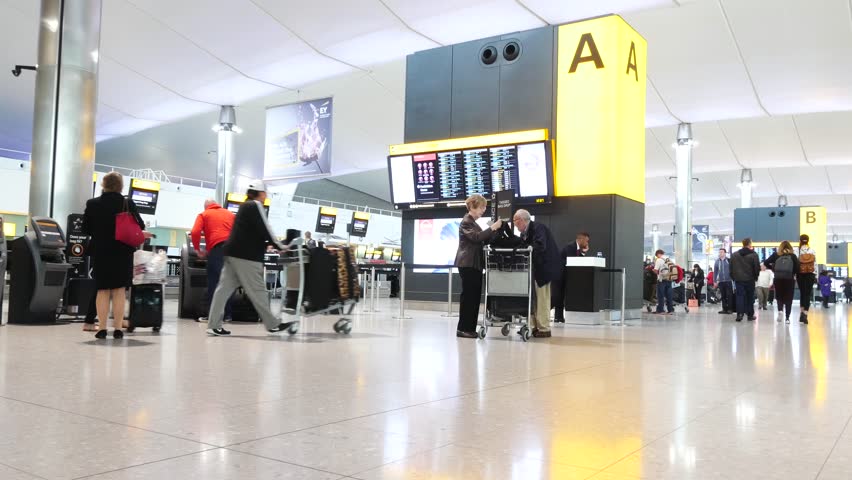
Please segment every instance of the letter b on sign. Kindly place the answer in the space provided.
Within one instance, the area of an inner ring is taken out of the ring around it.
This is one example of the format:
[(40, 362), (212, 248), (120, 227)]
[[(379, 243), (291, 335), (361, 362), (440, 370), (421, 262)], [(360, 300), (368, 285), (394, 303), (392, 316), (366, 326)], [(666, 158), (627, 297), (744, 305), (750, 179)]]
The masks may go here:
[(809, 212), (806, 212), (806, 222), (807, 224), (811, 224), (816, 223), (816, 212), (811, 211), (807, 211)]

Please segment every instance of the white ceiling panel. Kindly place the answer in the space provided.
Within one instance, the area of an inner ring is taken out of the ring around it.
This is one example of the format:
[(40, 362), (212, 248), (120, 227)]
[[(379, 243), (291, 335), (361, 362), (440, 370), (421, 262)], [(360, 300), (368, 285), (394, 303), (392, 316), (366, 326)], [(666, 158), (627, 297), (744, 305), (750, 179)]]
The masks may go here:
[(692, 215), (693, 219), (693, 223), (700, 223), (701, 221), (717, 219), (721, 217), (720, 213), (713, 202), (694, 202)]
[(811, 164), (818, 165), (845, 165), (852, 164), (852, 112), (834, 112), (826, 113), (799, 115), (794, 117), (802, 143), (804, 149)]
[(122, 136), (138, 132), (152, 127), (158, 125), (158, 122), (134, 118), (126, 116), (125, 117), (99, 126), (97, 128), (97, 134), (101, 135)]
[(515, 0), (468, 0), (464, 1), (450, 0), (414, 1), (408, 0), (384, 0), (386, 4), (409, 25), (415, 30), (442, 44), (446, 45), (540, 27), (546, 24)]
[(254, 68), (248, 69), (246, 73), (256, 78), (261, 78), (274, 83), (296, 87), (301, 87), (320, 80), (353, 71), (352, 67), (330, 58), (313, 52), (309, 52)]
[(655, 133), (652, 129), (646, 129), (646, 162), (645, 171), (646, 177), (667, 177), (675, 174), (675, 166), (670, 152), (666, 151), (666, 145), (661, 143)]
[(657, 205), (666, 205), (673, 204), (674, 190), (664, 176), (654, 178), (646, 178), (646, 205), (652, 206)]
[(226, 75), (221, 78), (216, 80), (212, 80), (196, 88), (189, 90), (187, 96), (191, 98), (203, 99), (216, 105), (239, 105), (249, 100), (271, 94), (282, 90), (278, 87), (265, 83), (252, 80), (241, 75)]
[(590, 2), (581, 0), (525, 0), (524, 4), (551, 24), (557, 24), (614, 13), (623, 13), (666, 6), (674, 7), (676, 3), (671, 0), (599, 0)]
[(824, 0), (812, 1), (790, 0), (722, 0), (741, 50), (763, 103), (769, 112), (775, 115), (852, 109), (852, 29), (850, 25), (850, 3), (846, 0)]
[[(733, 152), (717, 122), (701, 122), (693, 125), (693, 136), (697, 144), (693, 150), (693, 169), (695, 173), (736, 170), (741, 168)], [(672, 129), (673, 134), (676, 134), (676, 129)]]
[(825, 169), (831, 181), (832, 188), (835, 194), (839, 194), (852, 195), (852, 166), (848, 165), (838, 166), (827, 166)]
[(777, 186), (780, 193), (788, 196), (807, 195), (826, 195), (832, 192), (828, 177), (824, 168), (802, 167), (790, 168), (772, 169), (770, 173)]
[(720, 126), (728, 140), (731, 147), (742, 164), (749, 168), (790, 167), (807, 165), (797, 133), (791, 117), (773, 117), (769, 118), (736, 119), (720, 122)]
[(325, 48), (325, 53), (353, 65), (365, 67), (378, 63), (382, 63), (403, 57), (414, 52), (439, 46), (435, 43), (399, 24), (390, 28), (357, 36), (345, 41), (337, 43)]
[(672, 125), (680, 123), (667, 109), (659, 95), (653, 87), (650, 80), (648, 81), (646, 97), (646, 105), (645, 124), (646, 128), (650, 128), (667, 125)]
[(696, 174), (695, 176), (698, 180), (693, 182), (693, 202), (713, 201), (730, 198), (730, 189), (725, 186), (716, 174), (706, 174)]
[(107, 104), (99, 103), (98, 106), (96, 122), (97, 127), (121, 120), (129, 116)]
[(716, 3), (708, 1), (696, 3), (673, 9), (660, 9), (625, 15), (626, 20), (638, 30), (648, 41), (648, 73), (663, 99), (675, 115), (684, 121), (695, 122), (725, 118), (737, 118), (763, 115), (751, 88), (746, 71), (738, 57), (735, 44), (731, 38), (723, 17)]

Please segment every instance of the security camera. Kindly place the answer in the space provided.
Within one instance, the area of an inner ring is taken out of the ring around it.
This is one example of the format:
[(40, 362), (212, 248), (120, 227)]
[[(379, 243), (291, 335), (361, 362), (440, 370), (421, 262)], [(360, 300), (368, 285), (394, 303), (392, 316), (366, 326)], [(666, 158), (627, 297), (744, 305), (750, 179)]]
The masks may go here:
[(25, 164), (22, 162), (20, 163), (19, 164), (19, 168), (23, 169), (25, 168)]
[(36, 71), (37, 71), (37, 66), (19, 65), (15, 65), (15, 67), (11, 70), (13, 76), (18, 77), (20, 76), (23, 70)]

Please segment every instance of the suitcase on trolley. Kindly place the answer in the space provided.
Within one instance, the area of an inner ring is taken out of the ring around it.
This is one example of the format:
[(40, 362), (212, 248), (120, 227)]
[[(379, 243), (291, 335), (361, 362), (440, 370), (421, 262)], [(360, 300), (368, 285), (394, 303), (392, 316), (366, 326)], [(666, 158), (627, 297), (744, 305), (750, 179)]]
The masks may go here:
[(142, 284), (131, 286), (129, 324), (127, 331), (132, 332), (137, 328), (152, 328), (154, 332), (159, 332), (163, 322), (163, 284)]

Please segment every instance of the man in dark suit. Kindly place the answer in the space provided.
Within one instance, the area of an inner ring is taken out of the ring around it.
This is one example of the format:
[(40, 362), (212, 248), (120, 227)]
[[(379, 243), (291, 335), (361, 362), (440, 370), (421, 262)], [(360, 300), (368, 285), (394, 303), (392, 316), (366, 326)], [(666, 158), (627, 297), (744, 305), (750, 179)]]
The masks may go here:
[(584, 257), (589, 249), (590, 235), (586, 232), (577, 233), (576, 241), (567, 245), (562, 249), (561, 254), (562, 276), (553, 284), (552, 303), (555, 310), (554, 322), (558, 323), (565, 323), (564, 314), (565, 289), (567, 269), (565, 266), (567, 257)]
[(562, 270), (559, 264), (560, 258), (560, 252), (551, 232), (546, 225), (532, 221), (529, 212), (525, 210), (518, 210), (513, 217), (513, 224), (521, 234), (524, 245), (532, 247), (533, 251), (532, 258), (535, 293), (536, 297), (535, 310), (529, 322), (533, 329), (533, 336), (537, 338), (551, 337), (550, 324), (551, 284), (559, 279)]

